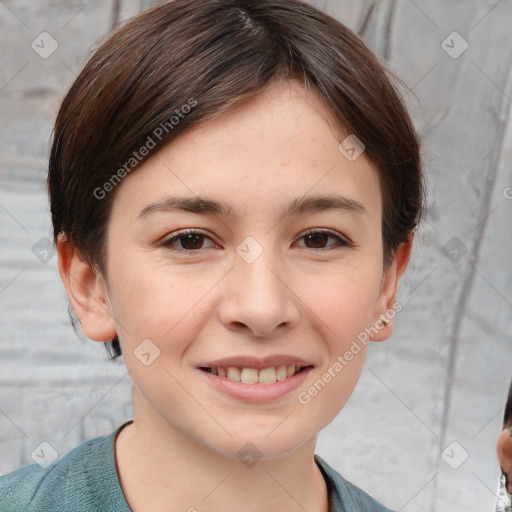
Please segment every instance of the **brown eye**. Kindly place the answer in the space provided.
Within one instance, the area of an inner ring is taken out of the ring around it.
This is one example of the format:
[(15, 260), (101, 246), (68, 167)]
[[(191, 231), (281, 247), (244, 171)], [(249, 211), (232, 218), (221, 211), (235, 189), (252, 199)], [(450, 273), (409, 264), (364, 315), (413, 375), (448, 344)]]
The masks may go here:
[[(209, 236), (203, 232), (191, 230), (187, 230), (178, 233), (164, 240), (162, 244), (165, 247), (178, 252), (196, 252), (204, 248), (203, 246), (206, 240), (211, 240)], [(212, 247), (216, 245), (212, 243)]]
[(315, 234), (311, 234), (304, 237), (306, 241), (310, 243), (313, 245), (308, 245), (309, 248), (322, 248), (327, 242), (329, 237), (330, 236), (324, 233), (313, 233)]
[[(345, 239), (339, 235), (333, 232), (322, 230), (318, 230), (314, 231), (311, 231), (301, 237), (304, 241), (305, 239), (306, 247), (310, 249), (328, 249), (330, 248), (350, 246), (352, 245)], [(329, 239), (334, 239), (336, 243), (327, 245)]]
[(189, 234), (181, 236), (177, 239), (181, 242), (181, 247), (186, 249), (195, 250), (200, 249), (204, 242), (204, 235), (195, 233), (197, 234)]

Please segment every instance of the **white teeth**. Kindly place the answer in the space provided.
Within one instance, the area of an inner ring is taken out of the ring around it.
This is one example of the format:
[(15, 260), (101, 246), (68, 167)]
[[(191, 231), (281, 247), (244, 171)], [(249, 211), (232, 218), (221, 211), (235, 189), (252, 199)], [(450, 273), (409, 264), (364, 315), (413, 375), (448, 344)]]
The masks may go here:
[(277, 367), (276, 376), (277, 381), (282, 381), (286, 379), (287, 375), (287, 369), (286, 365), (281, 365)]
[(241, 373), (239, 369), (235, 367), (229, 367), (227, 370), (227, 378), (228, 378), (235, 381), (240, 381), (241, 379)]
[(263, 369), (259, 371), (259, 382), (264, 384), (271, 383), (275, 383), (276, 381), (276, 372), (274, 367), (268, 367), (270, 368)]
[(301, 366), (291, 365), (281, 365), (274, 367), (270, 367), (259, 370), (254, 368), (240, 368), (236, 367), (220, 368), (210, 368), (210, 372), (221, 377), (226, 377), (231, 380), (251, 384), (261, 383), (262, 384), (269, 384), (286, 380), (300, 370)]
[(244, 368), (241, 372), (241, 381), (245, 383), (252, 384), (257, 383), (259, 378), (257, 369), (248, 368)]

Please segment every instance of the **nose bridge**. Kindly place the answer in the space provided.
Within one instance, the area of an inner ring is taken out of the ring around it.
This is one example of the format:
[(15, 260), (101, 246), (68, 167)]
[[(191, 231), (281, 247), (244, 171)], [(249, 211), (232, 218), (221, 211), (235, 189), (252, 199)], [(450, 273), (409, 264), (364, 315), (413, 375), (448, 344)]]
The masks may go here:
[(275, 328), (283, 324), (290, 325), (296, 323), (299, 315), (291, 292), (285, 283), (284, 265), (271, 245), (272, 236), (258, 238), (248, 237), (236, 248), (237, 254), (235, 258), (230, 284), (231, 293), (225, 299), (221, 315), (223, 321), (231, 326), (244, 324), (255, 336), (269, 336)]
[(283, 285), (279, 275), (282, 271), (282, 264), (272, 244), (272, 236), (259, 236), (257, 241), (253, 236), (248, 236), (236, 249), (237, 256), (235, 266), (235, 279), (239, 280), (238, 294), (239, 292), (251, 294), (253, 301), (258, 302), (261, 298), (266, 302), (274, 300), (283, 293), (282, 289)]

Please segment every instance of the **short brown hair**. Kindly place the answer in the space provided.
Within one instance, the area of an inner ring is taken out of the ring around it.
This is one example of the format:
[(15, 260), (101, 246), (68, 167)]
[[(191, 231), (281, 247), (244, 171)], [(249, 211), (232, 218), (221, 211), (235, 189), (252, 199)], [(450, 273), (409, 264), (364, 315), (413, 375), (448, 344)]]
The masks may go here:
[[(97, 191), (114, 178), (126, 174), (121, 171), (159, 126), (167, 126), (167, 130), (155, 144), (152, 154), (192, 126), (216, 116), (237, 102), (260, 92), (276, 79), (299, 80), (318, 94), (332, 113), (335, 128), (355, 135), (365, 145), (365, 154), (378, 167), (383, 199), (383, 261), (386, 268), (399, 244), (408, 240), (420, 218), (423, 201), (423, 187), (419, 139), (403, 102), (391, 80), (397, 79), (354, 33), (337, 20), (301, 0), (175, 0), (133, 17), (109, 36), (92, 56), (64, 98), (56, 120), (49, 164), (48, 182), (55, 243), (60, 232), (64, 232), (85, 261), (105, 273), (105, 240), (115, 187), (99, 199)], [(194, 107), (175, 124), (169, 120), (193, 99)], [(116, 337), (106, 348), (113, 359), (122, 353)]]
[(512, 426), (512, 380), (509, 387), (509, 390), (504, 412), (503, 427), (506, 428)]

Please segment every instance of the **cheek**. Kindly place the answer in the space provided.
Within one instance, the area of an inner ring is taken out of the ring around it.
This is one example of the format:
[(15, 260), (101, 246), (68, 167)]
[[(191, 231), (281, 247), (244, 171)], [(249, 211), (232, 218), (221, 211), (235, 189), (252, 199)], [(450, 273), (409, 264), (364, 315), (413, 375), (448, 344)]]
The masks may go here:
[[(301, 394), (298, 398), (299, 403), (319, 421), (318, 428), (322, 428), (332, 420), (346, 403), (355, 387), (365, 362), (368, 340), (366, 330), (370, 325), (375, 301), (379, 291), (382, 274), (379, 265), (362, 265), (330, 274), (329, 278), (318, 280), (317, 293), (307, 293), (308, 287), (303, 286), (304, 301), (316, 315), (312, 316), (318, 320), (315, 327), (323, 342), (324, 357), (322, 359), (322, 367), (315, 381), (309, 382), (307, 386), (301, 389)], [(308, 279), (308, 283), (315, 282), (315, 279)]]
[(349, 399), (358, 381), (365, 361), (367, 350), (366, 345), (349, 341), (340, 338), (332, 349), (329, 359), (319, 370), (314, 379), (301, 389), (297, 397), (301, 411), (308, 418), (314, 418), (314, 430), (318, 432), (330, 423), (337, 415)]
[(215, 282), (216, 276), (203, 274), (203, 278), (197, 280), (197, 274), (191, 268), (178, 270), (167, 267), (156, 259), (152, 260), (147, 254), (142, 254), (137, 257), (125, 258), (122, 266), (112, 272), (111, 293), (115, 318), (122, 329), (126, 330), (124, 338), (132, 344), (146, 337), (154, 339), (157, 344), (163, 343), (170, 338), (179, 340), (190, 325), (198, 325), (196, 317), (198, 309), (197, 305)]
[(355, 336), (370, 325), (374, 306), (380, 290), (382, 271), (379, 266), (354, 265), (349, 268), (343, 268), (315, 278), (310, 276), (306, 279), (301, 292), (305, 302), (325, 324), (330, 339), (335, 339), (342, 349), (343, 343)]

